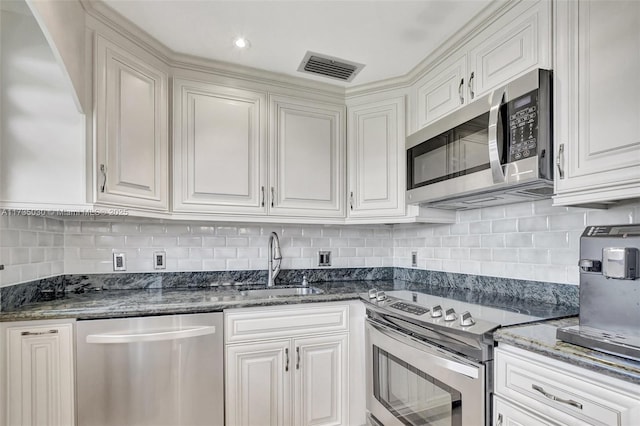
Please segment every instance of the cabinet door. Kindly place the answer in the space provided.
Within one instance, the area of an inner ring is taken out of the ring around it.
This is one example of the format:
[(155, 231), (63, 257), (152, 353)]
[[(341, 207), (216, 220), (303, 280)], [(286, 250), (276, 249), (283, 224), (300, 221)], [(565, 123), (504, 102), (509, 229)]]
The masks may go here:
[(454, 55), (445, 60), (442, 64), (425, 74), (414, 86), (413, 92), (417, 102), (417, 131), (431, 122), (458, 108), (466, 102), (466, 89), (465, 85), (467, 72), (467, 56), (465, 51)]
[(223, 87), (210, 84), (179, 80), (174, 80), (174, 124), (173, 165), (174, 175), (173, 209), (177, 211), (266, 214), (265, 200), (266, 170), (266, 125), (265, 120), (266, 98), (264, 94)]
[(7, 340), (7, 382), (6, 386), (7, 408), (7, 424), (12, 425), (53, 425), (65, 426), (74, 424), (74, 373), (73, 350), (73, 329), (71, 324), (24, 327), (8, 327), (6, 336)]
[(294, 340), (295, 352), (295, 379), (294, 390), (295, 406), (294, 425), (340, 425), (347, 424), (348, 412), (348, 334), (303, 338)]
[(546, 420), (499, 397), (494, 395), (493, 398), (493, 420), (492, 424), (496, 426), (553, 426), (559, 424), (565, 424), (561, 422), (556, 423)]
[(403, 216), (405, 212), (404, 192), (405, 188), (405, 151), (404, 147), (405, 133), (405, 105), (404, 96), (384, 101), (349, 108), (348, 142), (349, 204), (349, 217), (391, 216)]
[[(532, 2), (527, 2), (513, 8), (474, 38), (469, 55), (470, 66), (467, 84), (471, 100), (488, 92), (524, 73), (537, 67), (550, 68), (551, 62), (550, 33), (551, 21), (550, 17), (551, 2), (545, 1), (538, 1), (531, 7)], [(529, 10), (521, 10), (527, 6)]]
[(556, 175), (556, 204), (574, 204), (611, 201), (619, 199), (638, 197), (640, 193), (640, 123), (640, 80), (637, 75), (640, 68), (640, 40), (637, 30), (640, 25), (640, 2), (632, 0), (614, 2), (594, 0), (587, 1), (557, 2), (556, 7), (556, 68), (554, 76), (555, 104), (555, 140), (558, 169)]
[(226, 424), (230, 426), (247, 426), (290, 425), (290, 395), (292, 368), (292, 355), (290, 351), (290, 339), (275, 341), (248, 344), (226, 345), (226, 387), (225, 398)]
[(149, 56), (135, 50), (129, 51), (96, 34), (95, 53), (96, 58), (95, 69), (96, 97), (95, 123), (96, 139), (96, 200), (100, 203), (160, 210), (168, 210), (168, 165), (167, 74), (163, 70), (163, 65)]
[(329, 217), (345, 217), (345, 152), (344, 123), (345, 109), (343, 105), (320, 103), (279, 96), (271, 96), (271, 125), (272, 123), (270, 146), (271, 153), (270, 194), (269, 213), (276, 215)]

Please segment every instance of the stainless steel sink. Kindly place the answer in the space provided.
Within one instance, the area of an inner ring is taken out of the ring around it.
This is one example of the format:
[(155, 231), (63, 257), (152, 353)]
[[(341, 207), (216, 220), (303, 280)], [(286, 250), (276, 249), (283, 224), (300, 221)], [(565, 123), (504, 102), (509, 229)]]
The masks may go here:
[(240, 292), (241, 295), (249, 297), (258, 297), (263, 298), (287, 296), (297, 296), (319, 294), (323, 293), (323, 291), (317, 288), (313, 287), (289, 287), (285, 288), (268, 288), (249, 290), (245, 290)]

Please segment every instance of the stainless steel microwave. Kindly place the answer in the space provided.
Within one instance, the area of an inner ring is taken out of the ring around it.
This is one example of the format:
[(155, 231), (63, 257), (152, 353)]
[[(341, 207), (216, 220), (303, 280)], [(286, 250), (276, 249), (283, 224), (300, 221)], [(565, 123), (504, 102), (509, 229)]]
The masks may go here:
[(407, 160), (407, 187), (406, 200), (408, 204), (419, 204), (448, 209), (465, 209), (504, 204), (536, 199), (549, 198), (553, 193), (552, 98), (552, 72), (547, 70), (536, 69), (503, 86), (423, 128), (406, 138)]

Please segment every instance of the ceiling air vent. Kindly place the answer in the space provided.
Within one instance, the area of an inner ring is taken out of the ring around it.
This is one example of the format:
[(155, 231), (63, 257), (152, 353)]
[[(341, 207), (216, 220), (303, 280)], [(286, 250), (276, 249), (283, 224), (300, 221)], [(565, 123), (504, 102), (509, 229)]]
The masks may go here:
[(322, 76), (348, 82), (352, 81), (355, 76), (363, 69), (365, 65), (333, 57), (312, 52), (307, 52), (300, 65), (298, 71)]

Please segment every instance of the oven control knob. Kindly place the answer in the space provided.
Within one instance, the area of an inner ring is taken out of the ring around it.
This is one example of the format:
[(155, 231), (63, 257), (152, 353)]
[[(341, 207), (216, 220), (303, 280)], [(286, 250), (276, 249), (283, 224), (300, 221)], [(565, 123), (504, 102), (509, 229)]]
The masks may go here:
[(457, 318), (457, 316), (454, 309), (452, 308), (448, 308), (450, 309), (446, 309), (444, 320), (448, 322), (453, 321)]
[(466, 312), (462, 313), (460, 319), (460, 325), (464, 327), (471, 326), (475, 324), (475, 321), (472, 316), (467, 310)]
[(442, 311), (442, 307), (440, 305), (436, 305), (432, 307), (431, 312), (431, 317), (433, 318), (437, 318), (442, 317), (443, 313)]
[(378, 302), (384, 301), (388, 298), (387, 297), (384, 291), (378, 291), (376, 297), (376, 298)]
[(377, 295), (377, 290), (375, 289), (369, 289), (368, 291), (368, 295), (369, 299), (376, 299)]

